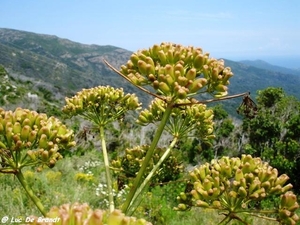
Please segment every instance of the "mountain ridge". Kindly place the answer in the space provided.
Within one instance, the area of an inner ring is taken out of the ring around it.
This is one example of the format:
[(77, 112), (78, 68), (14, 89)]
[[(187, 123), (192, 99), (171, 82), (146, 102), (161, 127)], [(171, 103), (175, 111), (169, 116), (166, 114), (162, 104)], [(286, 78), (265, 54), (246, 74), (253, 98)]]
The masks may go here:
[[(152, 98), (142, 92), (112, 71), (103, 63), (104, 59), (117, 68), (126, 63), (132, 52), (119, 47), (108, 45), (87, 45), (60, 38), (54, 35), (35, 34), (31, 32), (0, 28), (0, 62), (14, 79), (29, 80), (38, 84), (40, 88), (45, 88), (52, 93), (61, 93), (57, 96), (70, 96), (84, 88), (89, 88), (101, 85), (109, 85), (118, 88), (123, 88), (125, 92), (136, 93), (143, 103), (147, 104)], [(281, 87), (285, 90), (287, 94), (292, 95), (300, 99), (300, 76), (293, 74), (288, 74), (272, 70), (264, 69), (245, 63), (225, 59), (225, 65), (231, 67), (234, 74), (230, 81), (229, 90), (229, 94), (235, 94), (250, 91), (254, 99), (257, 91), (270, 86)], [(239, 105), (240, 99), (226, 101), (226, 105), (232, 112)]]

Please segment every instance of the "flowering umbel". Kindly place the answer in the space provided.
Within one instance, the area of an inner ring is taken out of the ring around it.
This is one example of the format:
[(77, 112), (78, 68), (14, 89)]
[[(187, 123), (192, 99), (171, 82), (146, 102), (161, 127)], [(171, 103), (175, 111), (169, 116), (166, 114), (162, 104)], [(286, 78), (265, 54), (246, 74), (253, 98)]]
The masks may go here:
[(121, 119), (128, 110), (135, 110), (139, 108), (141, 104), (138, 102), (138, 98), (133, 94), (124, 94), (123, 89), (119, 88), (119, 90), (109, 86), (99, 86), (94, 88), (88, 89), (84, 89), (71, 98), (66, 98), (66, 104), (62, 111), (71, 116), (80, 115), (92, 122), (98, 125), (104, 126), (108, 123), (118, 119)]
[(81, 203), (76, 203), (72, 204), (65, 204), (58, 207), (52, 207), (50, 211), (47, 213), (47, 217), (43, 220), (34, 216), (30, 216), (33, 222), (29, 224), (36, 225), (50, 225), (54, 224), (61, 225), (151, 225), (151, 223), (143, 219), (138, 219), (134, 217), (129, 217), (124, 215), (120, 210), (116, 210), (110, 213), (104, 210), (98, 209), (93, 210), (87, 203), (79, 204)]
[(39, 170), (45, 165), (51, 167), (55, 165), (56, 161), (62, 158), (60, 151), (75, 145), (74, 138), (73, 131), (68, 129), (61, 121), (54, 117), (48, 118), (46, 114), (40, 113), (26, 109), (18, 108), (14, 111), (6, 111), (0, 107), (0, 172), (5, 173), (16, 173), (25, 166), (38, 166)]
[(209, 57), (209, 53), (204, 53), (201, 48), (197, 48), (190, 46), (186, 47), (178, 44), (168, 43), (162, 43), (159, 45), (154, 45), (148, 49), (140, 50), (132, 54), (126, 65), (121, 66), (120, 74), (122, 74), (134, 84), (140, 86), (150, 85), (162, 96), (180, 99), (184, 99), (199, 93), (207, 92), (212, 94), (216, 97), (221, 97), (227, 95), (227, 86), (229, 83), (229, 79), (233, 74), (229, 67), (224, 67), (224, 61), (215, 59)]
[[(125, 149), (124, 155), (115, 160), (112, 161), (112, 166), (114, 167), (115, 173), (118, 177), (119, 188), (122, 188), (122, 186), (135, 177), (143, 162), (145, 156), (150, 146), (142, 145), (144, 146), (137, 146), (133, 148), (129, 148)], [(162, 164), (159, 169), (152, 178), (152, 184), (158, 183), (162, 183), (172, 181), (178, 179), (183, 171), (183, 165), (178, 160), (175, 155), (171, 152), (169, 156)], [(166, 150), (165, 148), (156, 148), (151, 161), (146, 171), (144, 178), (145, 180), (146, 175), (150, 172), (153, 167), (159, 160)]]
[(242, 158), (235, 158), (223, 157), (218, 160), (214, 160), (210, 163), (206, 163), (195, 169), (189, 173), (190, 180), (189, 187), (177, 197), (180, 202), (176, 210), (186, 210), (192, 206), (217, 209), (228, 212), (228, 216), (239, 213), (248, 212), (252, 212), (249, 206), (250, 202), (258, 202), (272, 195), (281, 195), (281, 201), (278, 209), (271, 211), (278, 214), (277, 220), (285, 224), (295, 224), (299, 218), (295, 212), (299, 207), (296, 196), (290, 191), (293, 185), (285, 183), (289, 179), (287, 175), (283, 174), (279, 176), (277, 169), (270, 166), (267, 162), (263, 162), (260, 158), (254, 158), (250, 155), (242, 155)]
[[(204, 141), (214, 138), (213, 131), (213, 111), (207, 108), (205, 104), (193, 104), (193, 102), (189, 100), (177, 100), (178, 105), (183, 104), (178, 107), (173, 107), (169, 120), (166, 125), (166, 131), (170, 133), (174, 137), (182, 138), (188, 136), (198, 136)], [(166, 101), (156, 98), (151, 103), (148, 109), (144, 109), (140, 114), (137, 121), (139, 124), (144, 125), (161, 121), (167, 105)]]
[(133, 94), (124, 94), (123, 89), (119, 88), (119, 90), (109, 86), (99, 86), (94, 88), (88, 89), (84, 89), (71, 98), (66, 98), (66, 104), (63, 109), (63, 112), (72, 116), (78, 115), (88, 120), (96, 125), (100, 132), (100, 137), (102, 149), (107, 184), (109, 203), (110, 212), (114, 212), (114, 203), (112, 183), (110, 172), (109, 160), (108, 153), (106, 148), (105, 135), (104, 129), (106, 125), (112, 122), (117, 120), (121, 120), (129, 110), (135, 110), (139, 108), (141, 104), (138, 102), (138, 98)]

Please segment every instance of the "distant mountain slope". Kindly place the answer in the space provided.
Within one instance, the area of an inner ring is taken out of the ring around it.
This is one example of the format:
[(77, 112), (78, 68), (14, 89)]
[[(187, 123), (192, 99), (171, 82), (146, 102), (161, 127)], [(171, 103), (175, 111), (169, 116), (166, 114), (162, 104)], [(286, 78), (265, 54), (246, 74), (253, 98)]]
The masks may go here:
[[(56, 98), (62, 99), (62, 96), (69, 96), (84, 88), (88, 88), (100, 85), (110, 85), (114, 87), (122, 87), (127, 92), (137, 92), (139, 96), (144, 103), (148, 103), (151, 98), (138, 90), (121, 77), (114, 73), (104, 64), (103, 59), (107, 60), (117, 68), (126, 63), (132, 53), (124, 49), (108, 45), (103, 46), (93, 45), (86, 45), (74, 42), (54, 36), (21, 31), (9, 29), (0, 29), (0, 62), (13, 77), (24, 81), (29, 80), (34, 83), (33, 89), (37, 87), (46, 89)], [(257, 90), (263, 89), (270, 86), (278, 87), (282, 87), (288, 94), (293, 95), (300, 99), (300, 76), (276, 71), (272, 65), (266, 65), (266, 68), (258, 68), (258, 66), (252, 66), (245, 63), (230, 61), (225, 59), (225, 65), (231, 67), (234, 75), (230, 81), (229, 94), (235, 94), (248, 91), (255, 95)], [(233, 112), (238, 106), (242, 99), (236, 99), (234, 100), (226, 101), (226, 105), (229, 110)], [(261, 67), (265, 63), (259, 63)]]
[(0, 65), (0, 81), (1, 79), (0, 88), (0, 107), (9, 110), (13, 110), (18, 107), (26, 108), (40, 112), (46, 112), (50, 116), (56, 116), (61, 114), (61, 108), (63, 104), (60, 100), (64, 97), (59, 95), (61, 94), (58, 92), (54, 94), (43, 87), (51, 85), (47, 83), (38, 83), (29, 80), (25, 81), (14, 79), (9, 72), (5, 70), (3, 66)]
[(36, 81), (41, 80), (48, 82), (61, 89), (61, 91), (68, 93), (73, 93), (83, 88), (87, 88), (99, 85), (123, 86), (124, 80), (114, 73), (103, 63), (103, 59), (107, 60), (113, 65), (117, 67), (126, 62), (132, 52), (113, 46), (108, 46), (86, 45), (59, 38), (55, 36), (38, 34), (8, 29), (0, 29), (0, 64), (4, 65), (6, 68), (10, 68), (17, 73), (36, 79)]
[(290, 74), (299, 75), (300, 77), (300, 70), (287, 68), (279, 66), (273, 65), (262, 60), (243, 60), (238, 62), (251, 66), (266, 70), (275, 71), (273, 72), (278, 72), (286, 74)]
[(225, 60), (227, 66), (231, 67), (232, 71), (234, 72), (235, 76), (232, 77), (230, 87), (232, 87), (232, 90), (239, 92), (246, 89), (250, 90), (254, 94), (258, 90), (264, 89), (271, 86), (276, 87), (282, 87), (288, 94), (293, 95), (300, 99), (300, 92), (299, 88), (300, 82), (300, 76), (295, 75), (291, 74), (286, 74), (269, 70), (261, 69), (256, 67), (245, 65), (245, 64), (227, 60)]

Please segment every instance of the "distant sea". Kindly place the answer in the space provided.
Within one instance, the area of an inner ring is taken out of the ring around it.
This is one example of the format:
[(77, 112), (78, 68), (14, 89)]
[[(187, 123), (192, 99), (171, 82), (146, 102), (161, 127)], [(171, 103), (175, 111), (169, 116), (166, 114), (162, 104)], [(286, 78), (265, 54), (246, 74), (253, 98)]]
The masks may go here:
[[(236, 61), (247, 60), (262, 60), (270, 64), (282, 67), (286, 67), (287, 68), (300, 70), (300, 55), (298, 56), (268, 56), (252, 57), (254, 56), (248, 57), (233, 57), (235, 58), (230, 60), (232, 60)], [(231, 59), (229, 58), (228, 56), (228, 59)]]
[(275, 56), (272, 56), (261, 59), (271, 64), (283, 67), (294, 69), (300, 69), (300, 56), (278, 56), (274, 57)]

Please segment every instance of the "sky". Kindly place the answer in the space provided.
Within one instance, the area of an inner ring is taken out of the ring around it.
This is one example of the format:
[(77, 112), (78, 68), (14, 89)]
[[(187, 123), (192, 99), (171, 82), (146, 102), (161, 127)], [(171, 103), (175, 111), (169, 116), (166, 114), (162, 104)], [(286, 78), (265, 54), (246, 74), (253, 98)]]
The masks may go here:
[(191, 45), (202, 48), (205, 52), (209, 52), (212, 57), (236, 60), (250, 60), (261, 59), (276, 65), (295, 68), (300, 68), (300, 0), (205, 0), (150, 0), (118, 0), (26, 0), (22, 1), (16, 0), (0, 0), (0, 28), (9, 28), (37, 33), (54, 35), (85, 44), (112, 45), (132, 51), (151, 47), (162, 42), (172, 42), (184, 45)]

